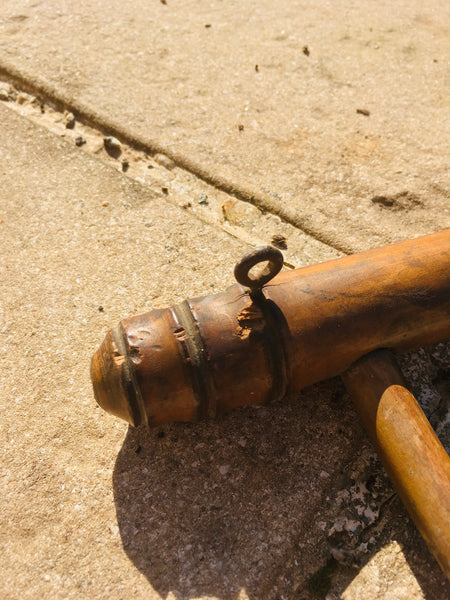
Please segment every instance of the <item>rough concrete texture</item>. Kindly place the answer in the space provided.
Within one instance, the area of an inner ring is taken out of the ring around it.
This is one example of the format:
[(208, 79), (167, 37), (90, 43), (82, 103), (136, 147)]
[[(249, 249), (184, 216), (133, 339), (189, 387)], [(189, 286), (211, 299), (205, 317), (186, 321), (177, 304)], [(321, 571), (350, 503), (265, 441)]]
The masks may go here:
[[(367, 584), (362, 566), (367, 562), (381, 580), (376, 590), (389, 588), (391, 594), (406, 586), (410, 598), (423, 598), (427, 589), (437, 599), (446, 597), (445, 580), (398, 502), (392, 509), (392, 492), (374, 458), (349, 401), (338, 382), (324, 383), (270, 408), (247, 408), (213, 423), (177, 425), (149, 431), (131, 429), (94, 407), (88, 375), (89, 358), (107, 328), (124, 316), (204, 292), (212, 292), (231, 282), (232, 264), (245, 247), (233, 238), (190, 217), (182, 210), (94, 158), (0, 105), (1, 165), (1, 351), (3, 433), (1, 535), (3, 574), (0, 586), (2, 598), (208, 598), (317, 598), (326, 589), (329, 598), (337, 598), (350, 585), (366, 598), (383, 598)], [(335, 531), (362, 497), (360, 488), (353, 496), (352, 485), (361, 485), (375, 517), (360, 527), (369, 529), (369, 545), (356, 551), (354, 542), (336, 538)], [(394, 552), (376, 552), (394, 540)], [(420, 381), (428, 370), (419, 364), (416, 369)], [(399, 571), (385, 566), (386, 562), (403, 565)], [(351, 560), (339, 560), (347, 547)]]
[[(334, 392), (326, 385), (316, 408), (311, 395), (311, 411), (298, 402), (284, 405), (274, 428), (274, 413), (263, 409), (248, 411), (218, 423), (153, 431), (129, 431), (124, 441), (125, 426), (94, 407), (88, 372), (89, 358), (107, 328), (125, 315), (220, 288), (231, 279), (232, 264), (246, 246), (193, 219), (158, 196), (0, 105), (2, 146), (0, 151), (2, 256), (1, 295), (3, 445), (1, 535), (3, 574), (0, 591), (3, 598), (30, 597), (153, 597), (191, 597), (197, 595), (232, 597), (244, 588), (251, 597), (271, 596), (282, 566), (303, 527), (319, 507), (329, 479), (318, 477), (322, 464), (337, 469), (353, 455), (352, 441), (361, 434), (351, 426), (351, 410), (340, 424), (341, 404), (323, 401)], [(337, 447), (322, 444), (322, 436), (341, 441)], [(345, 437), (336, 431), (344, 426), (350, 433)], [(313, 449), (313, 460), (303, 458)]]
[(135, 0), (132, 8), (121, 0), (99, 2), (51, 0), (31, 3), (26, 0), (3, 0), (0, 10), (0, 67), (100, 122), (169, 155), (202, 176), (281, 216), (342, 250), (354, 251), (450, 225), (448, 183), (449, 119), (448, 70), (450, 4), (444, 0), (412, 0), (368, 2), (319, 2), (255, 0), (250, 2), (179, 0)]
[[(144, 151), (133, 148), (121, 142), (119, 151), (113, 152), (105, 150), (105, 141), (110, 137), (102, 135), (101, 131), (73, 118), (73, 114), (67, 111), (63, 113), (35, 96), (16, 89), (7, 82), (0, 82), (0, 92), (4, 94), (9, 107), (63, 138), (116, 169), (158, 194), (163, 194), (172, 202), (203, 221), (219, 227), (231, 235), (254, 247), (276, 242), (282, 248), (286, 265), (298, 267), (340, 257), (342, 253), (332, 247), (322, 243), (282, 220), (276, 215), (262, 211), (249, 203), (230, 196), (217, 188), (199, 179), (185, 170), (176, 166), (167, 156), (160, 154), (150, 156)], [(67, 128), (67, 120), (72, 115), (71, 127)]]
[[(241, 409), (214, 422), (133, 430), (95, 407), (88, 374), (90, 356), (107, 330), (125, 316), (222, 289), (231, 282), (233, 265), (244, 250), (277, 234), (288, 238), (288, 260), (296, 265), (332, 258), (338, 253), (417, 235), (449, 226), (445, 155), (448, 139), (443, 113), (448, 105), (442, 56), (449, 43), (443, 35), (449, 7), (443, 2), (354, 3), (184, 2), (75, 2), (3, 0), (0, 7), (0, 72), (18, 87), (0, 86), (0, 402), (2, 411), (0, 536), (1, 598), (110, 598), (254, 600), (448, 599), (450, 588), (391, 487), (339, 381), (325, 382), (270, 407)], [(450, 347), (449, 342), (402, 357), (402, 368), (438, 434), (449, 450)], [(83, 119), (121, 138), (121, 158), (106, 153), (102, 132), (87, 127)], [(273, 216), (274, 212), (316, 235), (316, 240)], [(268, 210), (266, 215), (223, 190), (232, 191)], [(123, 144), (128, 140), (160, 155), (149, 156)], [(39, 93), (39, 100), (22, 92), (21, 88)], [(203, 176), (200, 180), (172, 162)], [(68, 111), (51, 110), (49, 102)]]

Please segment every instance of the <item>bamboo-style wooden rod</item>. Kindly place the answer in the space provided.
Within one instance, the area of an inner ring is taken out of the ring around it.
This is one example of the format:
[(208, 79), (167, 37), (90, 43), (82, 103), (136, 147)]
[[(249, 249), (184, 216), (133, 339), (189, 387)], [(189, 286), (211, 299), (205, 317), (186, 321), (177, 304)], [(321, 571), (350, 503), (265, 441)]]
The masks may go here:
[[(321, 380), (341, 374), (361, 357), (378, 348), (390, 348), (399, 353), (450, 338), (450, 229), (428, 236), (292, 271), (285, 271), (271, 278), (281, 266), (280, 253), (272, 248), (255, 251), (240, 261), (235, 272), (239, 282), (216, 295), (188, 300), (176, 306), (125, 319), (110, 333), (92, 359), (91, 372), (96, 399), (103, 408), (135, 425), (146, 423), (150, 425), (174, 421), (193, 421), (251, 403), (263, 403)], [(259, 276), (253, 276), (252, 266), (260, 262), (268, 263), (268, 268)]]
[(360, 359), (341, 377), (352, 397), (367, 432), (379, 455), (396, 490), (420, 532), (446, 575), (450, 580), (450, 459), (413, 395), (406, 389), (403, 377), (391, 352), (386, 350), (378, 350)]

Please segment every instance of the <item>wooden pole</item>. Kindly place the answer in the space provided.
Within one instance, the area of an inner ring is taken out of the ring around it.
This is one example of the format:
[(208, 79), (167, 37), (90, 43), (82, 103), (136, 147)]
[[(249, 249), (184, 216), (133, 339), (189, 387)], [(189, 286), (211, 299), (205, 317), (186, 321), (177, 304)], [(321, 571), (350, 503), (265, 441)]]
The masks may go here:
[(450, 580), (450, 459), (413, 395), (407, 390), (401, 373), (391, 352), (380, 349), (360, 359), (342, 377), (352, 397), (367, 432), (380, 457), (387, 472), (396, 490), (420, 532), (446, 575)]
[[(246, 285), (236, 284), (216, 295), (188, 300), (176, 306), (125, 319), (109, 333), (92, 360), (91, 373), (96, 399), (106, 410), (125, 419), (133, 425), (198, 420), (247, 404), (264, 403), (324, 379), (341, 374), (361, 357), (376, 349), (389, 347), (399, 353), (450, 338), (450, 229), (435, 234), (296, 270), (282, 272), (270, 279), (280, 266), (273, 249), (253, 252), (238, 264), (238, 279)], [(269, 264), (258, 285), (258, 279), (251, 276), (251, 268), (259, 261)]]

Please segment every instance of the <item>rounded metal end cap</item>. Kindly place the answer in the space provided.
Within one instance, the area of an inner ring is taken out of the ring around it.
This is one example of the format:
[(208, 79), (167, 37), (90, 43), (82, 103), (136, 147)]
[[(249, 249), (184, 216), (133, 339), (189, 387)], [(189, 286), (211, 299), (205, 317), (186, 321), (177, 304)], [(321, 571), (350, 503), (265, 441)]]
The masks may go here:
[(90, 373), (94, 391), (95, 398), (100, 407), (109, 413), (121, 418), (134, 426), (139, 425), (128, 400), (128, 395), (124, 384), (123, 371), (123, 365), (126, 359), (123, 353), (120, 352), (115, 342), (113, 332), (109, 331), (103, 342), (94, 355), (91, 362)]

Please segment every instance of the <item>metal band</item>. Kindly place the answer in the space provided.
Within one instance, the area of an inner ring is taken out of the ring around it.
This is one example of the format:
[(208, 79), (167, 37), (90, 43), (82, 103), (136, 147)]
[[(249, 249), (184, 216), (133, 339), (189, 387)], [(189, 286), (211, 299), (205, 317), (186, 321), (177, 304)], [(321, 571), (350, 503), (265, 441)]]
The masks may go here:
[(266, 340), (267, 355), (272, 376), (272, 390), (271, 392), (272, 400), (276, 401), (284, 397), (287, 389), (287, 361), (284, 344), (281, 333), (285, 327), (284, 317), (276, 304), (271, 300), (266, 298), (263, 291), (260, 296), (252, 298), (263, 314), (266, 325), (264, 332)]
[(183, 358), (190, 370), (193, 391), (198, 404), (197, 409), (197, 413), (198, 419), (213, 418), (217, 415), (217, 400), (214, 386), (207, 361), (207, 353), (196, 322), (188, 302), (186, 300), (170, 309), (175, 321), (185, 331), (186, 335), (177, 337), (183, 349)]
[[(266, 298), (262, 288), (280, 271), (283, 265), (283, 255), (279, 250), (271, 246), (263, 246), (250, 251), (241, 258), (235, 266), (234, 273), (236, 279), (239, 284), (245, 287), (253, 303), (258, 307), (262, 314), (266, 325), (264, 330), (266, 353), (271, 371), (273, 384), (272, 389), (272, 398), (276, 400), (281, 398), (285, 395), (287, 387), (287, 373), (286, 356), (283, 341), (280, 333), (284, 328), (284, 317), (274, 302)], [(265, 269), (257, 276), (251, 276), (251, 268), (263, 262), (267, 262)]]
[(121, 322), (119, 325), (111, 331), (113, 339), (117, 349), (124, 358), (121, 369), (122, 384), (125, 392), (125, 396), (128, 404), (133, 421), (133, 425), (136, 427), (140, 425), (149, 425), (144, 402), (135, 375), (133, 366), (131, 361), (123, 327)]

